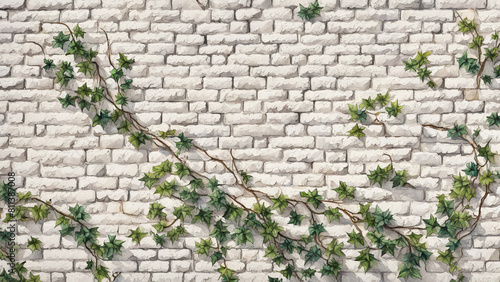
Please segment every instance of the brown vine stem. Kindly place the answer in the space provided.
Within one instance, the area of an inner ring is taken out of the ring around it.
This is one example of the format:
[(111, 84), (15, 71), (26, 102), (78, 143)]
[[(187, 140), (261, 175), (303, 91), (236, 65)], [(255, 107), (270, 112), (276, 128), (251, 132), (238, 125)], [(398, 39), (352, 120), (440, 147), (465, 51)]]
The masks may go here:
[[(485, 200), (489, 193), (489, 185), (490, 184), (486, 185), (486, 190), (484, 195), (481, 199), (479, 207), (478, 216), (477, 216), (475, 221), (471, 227), (470, 231), (469, 232), (458, 239), (459, 241), (465, 237), (471, 234), (476, 228), (479, 222), (481, 216), (482, 210), (483, 205)], [(462, 230), (455, 236), (457, 237), (463, 230)]]
[(61, 22), (58, 22), (54, 24), (57, 24), (64, 25), (69, 31), (70, 34), (73, 40), (73, 41), (77, 42), (76, 41), (75, 37), (70, 27), (66, 24)]
[(116, 71), (116, 68), (113, 63), (111, 59), (110, 48), (110, 43), (108, 35), (106, 31), (102, 28), (101, 29), (104, 33), (106, 38), (107, 44), (107, 56), (110, 64)]
[(31, 197), (29, 198), (44, 204), (48, 206), (61, 215), (65, 216), (72, 219), (72, 220), (85, 227), (86, 228), (88, 228), (84, 223), (79, 220), (75, 219), (73, 216), (63, 212), (58, 209), (53, 205), (50, 203), (46, 201), (44, 201), (36, 197)]
[(26, 43), (31, 43), (36, 45), (40, 47), (44, 57), (45, 59), (45, 54), (43, 46), (36, 42), (32, 41), (26, 41)]

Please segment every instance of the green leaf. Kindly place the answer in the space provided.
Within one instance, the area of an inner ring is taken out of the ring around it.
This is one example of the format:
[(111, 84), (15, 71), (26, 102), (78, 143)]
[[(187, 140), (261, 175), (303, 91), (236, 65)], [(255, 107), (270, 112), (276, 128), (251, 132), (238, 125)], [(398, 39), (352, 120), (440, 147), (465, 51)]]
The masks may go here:
[(257, 214), (260, 214), (265, 218), (270, 220), (272, 214), (271, 207), (267, 206), (266, 207), (264, 203), (260, 204), (259, 202), (254, 204), (253, 209)]
[(108, 238), (109, 242), (105, 242), (104, 245), (105, 253), (103, 256), (107, 258), (108, 260), (112, 260), (114, 255), (117, 254), (122, 254), (121, 250), (122, 246), (125, 241), (120, 240), (116, 240), (116, 235), (108, 235)]
[(456, 199), (460, 200), (466, 197), (469, 202), (472, 197), (475, 197), (475, 190), (472, 188), (470, 180), (465, 176), (461, 176), (461, 174), (457, 175), (459, 176), (453, 176), (453, 188), (450, 194), (451, 199)]
[(364, 239), (362, 235), (358, 233), (357, 234), (355, 230), (354, 229), (351, 233), (347, 233), (348, 237), (349, 235), (348, 243), (349, 243), (353, 244), (356, 249), (357, 247), (357, 245), (364, 246)]
[(383, 232), (383, 227), (387, 225), (390, 225), (390, 221), (394, 218), (393, 217), (389, 210), (383, 211), (380, 209), (378, 205), (377, 205), (374, 213), (373, 214), (375, 221), (375, 227), (379, 232)]
[(342, 252), (343, 246), (344, 248), (344, 243), (339, 243), (335, 237), (326, 247), (325, 254), (326, 255), (328, 259), (329, 258), (334, 254), (340, 257), (344, 256), (346, 255)]
[(478, 145), (478, 152), (479, 156), (483, 157), (489, 161), (489, 162), (494, 163), (494, 157), (496, 154), (492, 152), (489, 146), (489, 142), (485, 145), (487, 146), (481, 147), (482, 146)]
[(358, 138), (359, 139), (364, 136), (366, 136), (364, 132), (362, 131), (366, 128), (362, 126), (357, 125), (359, 124), (354, 124), (356, 125), (349, 131), (348, 130), (349, 136), (354, 136)]
[(284, 238), (286, 239), (281, 243), (280, 244), (281, 249), (282, 249), (288, 252), (289, 253), (293, 253), (295, 247), (292, 240), (288, 238)]
[(500, 77), (500, 65), (496, 66), (494, 69), (494, 73), (496, 78)]
[(465, 229), (468, 227), (469, 227), (469, 221), (471, 220), (471, 216), (467, 213), (469, 212), (454, 211), (451, 217), (450, 218), (451, 223), (456, 227), (458, 228)]
[(49, 208), (50, 207), (45, 204), (39, 204), (41, 205), (36, 205), (28, 209), (32, 212), (35, 223), (46, 218), (47, 218), (48, 214)]
[(363, 267), (365, 271), (365, 273), (375, 265), (378, 260), (376, 259), (375, 259), (374, 255), (370, 253), (370, 249), (365, 249), (359, 252), (359, 256), (355, 258), (355, 261), (359, 261), (360, 263), (359, 268)]
[(234, 203), (230, 203), (225, 205), (226, 210), (223, 216), (225, 218), (229, 220), (232, 220), (237, 221), (242, 215), (244, 210), (241, 208), (237, 207)]
[(220, 220), (214, 225), (214, 227), (210, 235), (210, 236), (214, 236), (220, 243), (223, 243), (228, 240), (228, 237), (230, 233), (228, 230), (226, 225)]
[(159, 131), (160, 136), (164, 139), (168, 137), (166, 136), (175, 136), (175, 131), (177, 130), (172, 130), (170, 129), (166, 131)]
[(83, 109), (85, 109), (90, 110), (91, 106), (91, 105), (88, 101), (81, 99), (78, 103), (79, 107), (83, 113)]
[(430, 51), (425, 52), (425, 53), (422, 51), (418, 51), (416, 57), (415, 56), (415, 61), (418, 65), (418, 67), (429, 63), (427, 57), (433, 53)]
[(484, 84), (490, 84), (491, 86), (492, 82), (492, 77), (488, 75), (484, 75), (482, 76), (481, 77), (481, 78)]
[(272, 209), (279, 209), (281, 214), (284, 210), (288, 205), (288, 199), (289, 199), (286, 195), (280, 194), (278, 198), (272, 198), (273, 204)]
[(124, 76), (123, 71), (120, 67), (119, 69), (112, 69), (110, 73), (111, 73), (110, 79), (111, 78), (116, 82), (118, 82), (120, 78), (122, 78)]
[(76, 106), (75, 101), (77, 98), (77, 96), (69, 96), (69, 94), (66, 94), (65, 98), (58, 98), (58, 99), (63, 107), (64, 108), (66, 108), (71, 105), (74, 106)]
[(334, 221), (339, 221), (342, 215), (339, 211), (339, 209), (337, 208), (333, 208), (329, 207), (329, 209), (324, 212), (324, 214), (327, 218), (329, 222)]
[(316, 189), (315, 189), (312, 191), (309, 190), (306, 194), (306, 192), (300, 192), (300, 196), (306, 198), (307, 198), (307, 200), (306, 202), (311, 204), (317, 209), (322, 202), (322, 198), (321, 195), (318, 194), (318, 190)]
[(354, 121), (358, 121), (365, 122), (367, 119), (367, 115), (366, 110), (360, 110), (357, 105), (350, 105), (349, 103), (349, 113), (351, 116), (350, 120)]
[(226, 193), (220, 189), (218, 189), (213, 192), (214, 193), (209, 194), (210, 201), (207, 203), (210, 205), (212, 205), (215, 209), (220, 210), (224, 207), (226, 207), (228, 203), (227, 202), (226, 197)]
[(126, 237), (132, 238), (132, 241), (138, 243), (136, 244), (140, 244), (141, 240), (148, 234), (146, 232), (142, 232), (139, 226), (138, 228), (137, 226), (136, 230), (128, 230), (131, 231), (131, 234)]
[(458, 249), (458, 248), (461, 244), (459, 240), (455, 238), (450, 238), (446, 246), (448, 248), (452, 251), (454, 251)]
[(69, 207), (69, 212), (70, 210), (71, 215), (73, 215), (74, 219), (78, 221), (82, 220), (83, 221), (84, 221), (91, 217), (90, 216), (89, 214), (85, 212), (83, 207), (76, 204), (75, 207)]
[(477, 62), (477, 59), (472, 58), (468, 58), (467, 53), (467, 51), (465, 51), (462, 56), (463, 57), (458, 58), (457, 60), (459, 64), (459, 68), (465, 68), (466, 71), (470, 73), (474, 74), (479, 71), (479, 65), (475, 62)]
[[(488, 186), (492, 183), (496, 182), (495, 181), (493, 177), (492, 171), (488, 170), (487, 171), (483, 173), (479, 176), (479, 180), (481, 184), (481, 185)], [(474, 195), (475, 197), (475, 192)]]
[(69, 44), (69, 47), (67, 52), (66, 55), (74, 55), (74, 59), (76, 60), (77, 56), (84, 56), (86, 53), (85, 49), (81, 41), (78, 40), (78, 41), (71, 40)]
[(290, 279), (292, 277), (295, 272), (295, 268), (292, 264), (288, 264), (285, 268), (285, 269), (280, 271), (280, 272), (285, 278)]
[(266, 248), (265, 253), (265, 255), (264, 256), (270, 259), (274, 259), (278, 254), (279, 253), (278, 248), (274, 245), (270, 245)]
[(100, 88), (94, 87), (94, 90), (92, 92), (91, 102), (96, 103), (96, 102), (100, 102), (104, 97), (103, 90), (104, 92), (104, 88)]
[(164, 234), (160, 235), (157, 233), (153, 233), (153, 240), (155, 241), (156, 245), (158, 245), (162, 247), (164, 246), (166, 239), (166, 235)]
[(190, 181), (190, 185), (192, 189), (202, 189), (204, 188), (204, 184), (202, 179), (199, 179), (195, 178)]
[(207, 186), (213, 193), (213, 191), (218, 190), (220, 185), (218, 181), (215, 177), (210, 178), (207, 184)]
[(153, 185), (155, 185), (159, 179), (156, 175), (157, 174), (151, 173), (145, 173), (144, 177), (140, 178), (139, 181), (143, 181), (145, 186), (151, 189)]
[(44, 60), (44, 64), (43, 69), (48, 70), (53, 69), (51, 68), (56, 68), (56, 66), (53, 62), (53, 60), (45, 59)]
[(27, 247), (33, 252), (36, 250), (40, 250), (40, 246), (42, 242), (37, 238), (31, 237), (30, 238), (27, 243)]
[(425, 226), (427, 233), (427, 237), (432, 234), (438, 234), (439, 228), (440, 230), (440, 225), (435, 217), (431, 214), (429, 219), (424, 219)]
[(153, 139), (152, 138), (141, 131), (142, 132), (136, 132), (132, 133), (128, 140), (137, 150), (141, 146), (139, 145), (147, 143), (144, 141), (149, 140)]
[(446, 264), (450, 266), (451, 266), (455, 258), (453, 255), (453, 252), (449, 249), (448, 248), (445, 252), (441, 251), (438, 251), (439, 255), (437, 258), (437, 260), (441, 261)]
[(52, 45), (54, 48), (58, 48), (58, 47), (62, 49), (64, 48), (64, 44), (69, 41), (70, 35), (66, 35), (62, 32), (58, 32), (60, 33), (56, 36), (52, 38), (55, 40), (53, 41)]
[(309, 21), (315, 17), (320, 15), (320, 12), (323, 7), (319, 6), (318, 0), (317, 0), (313, 3), (310, 3), (308, 7), (307, 8), (300, 4), (299, 3), (300, 9), (299, 13), (298, 11), (298, 16), (304, 20), (305, 20)]
[(394, 182), (393, 183), (393, 188), (398, 186), (402, 187), (407, 184), (408, 178), (408, 174), (406, 170), (402, 170), (404, 171), (397, 171), (396, 170), (395, 175), (390, 181)]
[(319, 236), (320, 233), (325, 232), (326, 232), (326, 230), (323, 226), (323, 224), (319, 224), (315, 222), (313, 222), (313, 225), (309, 227), (309, 234), (312, 236)]
[(96, 127), (94, 126), (101, 125), (103, 129), (104, 128), (110, 119), (109, 112), (110, 114), (110, 111), (106, 109), (103, 110), (100, 110), (100, 113), (96, 113), (93, 119), (93, 123), (92, 126)]
[(104, 279), (107, 279), (109, 275), (109, 270), (105, 267), (102, 265), (98, 265), (100, 266), (97, 266), (95, 271), (93, 273), (95, 278), (100, 282)]
[(339, 181), (339, 187), (337, 188), (331, 189), (336, 191), (340, 200), (344, 200), (346, 198), (350, 199), (354, 199), (354, 192), (356, 188), (354, 187), (347, 186), (345, 182), (341, 181)]
[(81, 226), (80, 230), (76, 232), (75, 233), (75, 239), (77, 243), (77, 247), (78, 246), (83, 243), (85, 245), (88, 243), (95, 243), (97, 242), (97, 238), (99, 235), (98, 229), (97, 227), (89, 229), (83, 226)]
[(425, 68), (420, 68), (417, 70), (417, 74), (418, 76), (421, 80), (423, 83), (425, 80), (425, 78), (430, 78), (431, 71), (428, 70), (427, 67), (423, 67)]
[(249, 242), (252, 243), (254, 243), (254, 238), (251, 231), (244, 226), (243, 227), (237, 228), (234, 229), (234, 233), (231, 236), (232, 239), (236, 241), (236, 244), (241, 245), (243, 245)]
[(367, 99), (362, 98), (362, 103), (360, 104), (360, 108), (364, 108), (370, 110), (375, 110), (375, 106), (376, 100), (374, 100), (370, 97)]
[(381, 187), (383, 183), (389, 179), (390, 172), (392, 171), (392, 166), (390, 165), (385, 168), (382, 168), (378, 165), (376, 170), (370, 171), (370, 173), (368, 176), (371, 185), (378, 183)]
[(184, 205), (174, 208), (173, 214), (182, 221), (184, 221), (187, 216), (192, 216), (192, 212), (195, 208), (196, 207), (185, 205)]
[(153, 171), (155, 175), (155, 177), (159, 178), (163, 177), (166, 173), (172, 173), (172, 169), (173, 163), (168, 160), (165, 160), (165, 161), (156, 166), (153, 166)]
[(167, 234), (167, 235), (170, 239), (173, 244), (181, 235), (187, 234), (187, 230), (182, 226), (178, 226), (174, 229), (170, 230)]
[(73, 31), (73, 35), (74, 33), (75, 38), (82, 37), (80, 38), (84, 38), (85, 31), (79, 27), (79, 24), (78, 24), (74, 27)]
[(118, 132), (121, 133), (123, 133), (130, 132), (130, 128), (129, 128), (131, 124), (130, 123), (129, 121), (126, 120), (122, 121), (122, 122), (118, 128)]
[(189, 188), (185, 187), (179, 194), (182, 200), (186, 201), (190, 201), (194, 204), (196, 204), (200, 198), (200, 195), (195, 191), (197, 190), (190, 190)]
[(477, 24), (472, 20), (470, 20), (470, 21), (466, 18), (458, 22), (459, 30), (460, 31), (464, 34), (471, 32), (477, 27)]
[(313, 263), (317, 261), (320, 257), (321, 259), (321, 249), (316, 245), (315, 245), (311, 247), (305, 256), (305, 261), (304, 265), (305, 265), (309, 262)]
[(481, 36), (475, 36), (472, 41), (469, 45), (469, 49), (470, 48), (474, 50), (475, 49), (479, 50), (482, 45), (484, 38)]
[(82, 86), (78, 87), (78, 90), (74, 92), (77, 93), (80, 98), (83, 99), (90, 96), (92, 92), (91, 87), (90, 89), (85, 82)]
[(128, 97), (123, 95), (121, 92), (117, 92), (119, 93), (115, 96), (116, 98), (116, 104), (126, 106), (128, 103)]
[(279, 226), (277, 222), (271, 220), (265, 222), (262, 227), (261, 234), (264, 238), (264, 243), (266, 243), (271, 240), (272, 240), (278, 236), (279, 232), (284, 231), (283, 227)]
[(159, 217), (161, 220), (162, 217), (166, 217), (166, 213), (162, 212), (165, 207), (159, 203), (155, 202), (150, 204), (149, 211), (146, 218), (153, 219), (157, 217)]
[(111, 116), (110, 116), (112, 121), (116, 123), (116, 122), (121, 115), (122, 117), (123, 111), (119, 109), (116, 109), (112, 112)]
[(303, 215), (301, 215), (292, 210), (290, 213), (290, 219), (288, 223), (289, 224), (291, 224), (299, 226), (301, 225), (301, 221), (306, 217)]
[(85, 51), (84, 55), (83, 55), (86, 60), (90, 62), (92, 61), (92, 59), (96, 57), (98, 53), (97, 52), (92, 50), (92, 48), (91, 48), (87, 51)]
[(185, 137), (184, 134), (185, 133), (180, 133), (177, 137), (181, 140), (176, 142), (176, 146), (180, 152), (184, 149), (188, 149), (194, 144), (190, 143), (192, 142), (192, 140)]
[(419, 258), (416, 254), (408, 252), (409, 253), (404, 254), (403, 258), (403, 262), (406, 262), (412, 265), (416, 266), (420, 266)]
[(153, 225), (152, 225), (158, 232), (162, 232), (164, 229), (168, 227), (168, 225), (165, 221), (161, 220), (159, 222)]
[(135, 59), (129, 59), (124, 55), (121, 53), (119, 53), (119, 58), (118, 60), (119, 64), (119, 68), (131, 69), (132, 68), (131, 66), (135, 61)]
[(466, 165), (467, 167), (466, 169), (462, 170), (467, 175), (471, 177), (477, 177), (479, 173), (478, 166), (476, 163), (471, 162)]
[(438, 196), (439, 201), (437, 207), (438, 207), (437, 212), (438, 213), (440, 213), (449, 217), (453, 213), (454, 209), (454, 201), (448, 201), (444, 199), (444, 195), (443, 197)]
[(332, 259), (326, 262), (326, 263), (321, 270), (322, 276), (335, 276), (337, 279), (338, 275), (338, 274), (342, 267), (343, 266), (334, 259)]
[(450, 137), (453, 139), (459, 138), (464, 136), (468, 134), (465, 123), (464, 125), (459, 125), (455, 123), (454, 127), (450, 129), (448, 129), (448, 137)]
[(440, 238), (444, 238), (449, 237), (454, 238), (456, 233), (457, 229), (456, 225), (450, 220), (447, 220), (441, 227), (439, 231), (438, 236)]
[(413, 266), (412, 264), (406, 263), (400, 265), (399, 270), (398, 278), (402, 278), (407, 279), (410, 277), (420, 279), (422, 279), (422, 277), (418, 269)]
[(492, 113), (491, 115), (487, 117), (487, 121), (488, 121), (490, 127), (494, 125), (496, 125), (498, 128), (500, 125), (500, 115), (499, 117), (498, 113)]
[(317, 270), (311, 269), (313, 268), (309, 268), (307, 269), (303, 269), (301, 272), (304, 278), (312, 278), (314, 275), (316, 271)]
[(94, 70), (94, 66), (92, 62), (87, 61), (83, 61), (79, 63), (75, 66), (79, 68), (78, 71), (79, 72), (84, 73), (82, 74), (87, 75), (88, 72), (91, 76), (93, 74)]
[(398, 114), (401, 113), (401, 109), (405, 106), (399, 106), (398, 101), (397, 99), (396, 102), (392, 102), (391, 105), (391, 107), (387, 107), (385, 108), (387, 112), (389, 117), (393, 116), (396, 117), (397, 117)]
[(196, 252), (201, 255), (209, 255), (211, 247), (212, 247), (212, 242), (211, 238), (209, 238), (205, 240), (203, 239), (202, 238), (200, 242), (195, 242), (195, 244)]
[(131, 89), (131, 85), (133, 81), (132, 79), (127, 79), (126, 78), (125, 83), (121, 84), (120, 86), (123, 91), (125, 91)]
[(499, 54), (498, 52), (498, 48), (495, 47), (491, 49), (487, 48), (485, 48), (485, 53), (484, 55), (487, 60), (491, 60), (492, 62), (497, 58)]
[(214, 252), (211, 256), (212, 265), (213, 265), (218, 261), (223, 259), (223, 254), (220, 252)]

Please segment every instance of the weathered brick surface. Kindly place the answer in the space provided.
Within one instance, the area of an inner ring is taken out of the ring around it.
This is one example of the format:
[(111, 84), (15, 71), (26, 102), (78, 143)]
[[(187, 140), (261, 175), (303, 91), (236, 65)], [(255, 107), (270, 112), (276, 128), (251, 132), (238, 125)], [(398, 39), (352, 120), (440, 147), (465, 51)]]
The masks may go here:
[[(194, 0), (0, 0), (0, 175), (14, 170), (23, 188), (66, 210), (69, 205), (85, 205), (92, 216), (88, 224), (100, 227), (102, 235), (118, 233), (128, 249), (105, 265), (121, 273), (117, 281), (217, 281), (216, 266), (193, 251), (195, 241), (210, 234), (203, 224), (186, 224), (190, 235), (160, 250), (148, 236), (140, 246), (125, 238), (136, 225), (152, 230), (146, 215), (149, 203), (158, 199), (137, 180), (169, 154), (152, 145), (136, 150), (114, 129), (91, 128), (91, 117), (75, 108), (63, 109), (56, 99), (64, 95), (42, 69), (43, 55), (38, 47), (27, 41), (35, 41), (45, 46), (46, 55), (61, 61), (63, 52), (50, 48), (52, 37), (64, 28), (53, 23), (61, 21), (73, 26), (78, 23), (87, 30), (86, 42), (105, 44), (105, 38), (97, 27), (106, 29), (112, 42), (111, 53), (122, 52), (137, 60), (131, 74), (135, 88), (129, 95), (138, 119), (153, 130), (165, 130), (169, 126), (183, 132), (214, 155), (230, 162), (230, 148), (239, 166), (253, 176), (249, 185), (295, 196), (304, 189), (317, 188), (324, 196), (335, 198), (339, 180), (358, 187), (356, 197), (392, 211), (397, 216), (396, 223), (422, 227), (422, 219), (435, 209), (436, 196), (451, 189), (450, 174), (456, 174), (473, 158), (470, 148), (455, 140), (446, 139), (446, 133), (420, 127), (425, 122), (447, 127), (459, 122), (483, 128), (481, 142), (491, 141), (493, 150), (500, 150), (500, 138), (496, 128), (485, 128), (487, 115), (500, 109), (498, 82), (477, 92), (473, 88), (474, 81), (459, 70), (455, 58), (463, 53), (469, 38), (457, 33), (454, 9), (476, 8), (483, 32), (498, 30), (500, 0), (320, 0), (322, 16), (306, 23), (297, 16), (298, 4), (306, 5), (313, 0), (199, 0), (207, 8), (202, 10)], [(91, 281), (92, 277), (84, 268), (89, 254), (70, 239), (60, 238), (53, 219), (41, 225), (20, 223), (20, 241), (25, 242), (30, 234), (43, 240), (42, 252), (19, 252), (19, 257), (27, 260), (26, 267), (41, 275), (42, 281)], [(462, 267), (470, 281), (500, 281), (500, 246), (499, 201), (497, 188), (485, 203), (482, 220), (465, 247)], [(360, 140), (346, 135), (351, 125), (346, 107), (371, 95), (388, 90), (403, 104), (405, 117), (389, 121), (384, 135), (382, 126), (373, 125), (366, 130), (367, 137)], [(241, 281), (267, 281), (266, 274), (280, 270), (265, 258), (261, 238), (255, 244), (229, 250), (227, 264), (239, 272)], [(371, 186), (364, 173), (388, 162), (383, 153), (391, 154), (396, 166), (407, 169), (415, 189)], [(398, 262), (385, 256), (374, 269), (365, 274), (352, 259), (346, 260), (338, 281), (397, 281)], [(440, 88), (432, 92), (413, 74), (405, 73), (401, 62), (422, 49), (433, 51), (431, 69)], [(191, 151), (186, 155), (193, 168), (210, 176), (215, 175), (224, 183), (234, 184), (234, 180), (219, 163), (207, 162), (203, 155)], [(451, 277), (441, 263), (432, 261), (422, 268), (423, 281), (448, 281)], [(328, 233), (340, 236), (342, 242), (353, 227), (346, 221), (337, 226), (327, 225)], [(446, 244), (433, 237), (427, 244), (435, 252)], [(161, 199), (170, 217), (177, 200)], [(304, 235), (308, 231), (303, 226), (286, 232)], [(473, 11), (461, 11), (465, 16), (474, 17)], [(354, 201), (345, 206), (358, 206)]]

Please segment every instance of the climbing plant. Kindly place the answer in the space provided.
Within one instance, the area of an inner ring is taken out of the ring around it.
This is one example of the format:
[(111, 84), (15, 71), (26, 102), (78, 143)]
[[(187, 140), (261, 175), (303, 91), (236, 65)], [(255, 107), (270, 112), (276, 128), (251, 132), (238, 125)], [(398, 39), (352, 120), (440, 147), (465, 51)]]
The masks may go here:
[[(225, 161), (213, 155), (183, 133), (169, 127), (154, 132), (139, 122), (130, 108), (127, 93), (133, 86), (133, 80), (126, 75), (136, 61), (119, 52), (117, 61), (113, 61), (109, 48), (110, 42), (105, 31), (108, 48), (105, 56), (110, 66), (101, 65), (96, 59), (98, 53), (85, 45), (80, 39), (85, 39), (85, 31), (77, 25), (72, 29), (64, 23), (59, 23), (67, 29), (54, 36), (53, 47), (63, 49), (69, 60), (55, 63), (52, 59), (44, 58), (44, 68), (64, 90), (75, 84), (75, 90), (58, 99), (63, 108), (76, 107), (92, 116), (92, 126), (117, 126), (118, 132), (128, 136), (128, 141), (137, 149), (151, 143), (170, 153), (168, 157), (140, 178), (145, 187), (160, 198), (169, 197), (177, 202), (171, 213), (158, 201), (149, 204), (148, 218), (153, 228), (148, 232), (138, 227), (129, 231), (128, 237), (138, 245), (144, 237), (151, 236), (158, 246), (164, 247), (167, 241), (174, 242), (189, 233), (184, 224), (195, 223), (205, 224), (211, 233), (195, 243), (195, 251), (216, 266), (222, 281), (238, 281), (236, 271), (230, 268), (227, 258), (230, 242), (242, 247), (256, 243), (255, 237), (261, 236), (266, 257), (279, 267), (279, 272), (269, 276), (269, 281), (295, 278), (303, 282), (316, 275), (337, 277), (343, 268), (343, 261), (347, 259), (343, 250), (346, 244), (351, 244), (358, 252), (353, 258), (366, 273), (378, 263), (375, 253), (380, 251), (381, 257), (393, 257), (400, 260), (398, 278), (422, 278), (419, 268), (433, 256), (421, 237), (434, 235), (448, 239), (445, 251), (439, 251), (436, 259), (449, 266), (450, 273), (457, 273), (456, 281), (462, 281), (464, 276), (458, 265), (463, 240), (477, 228), (484, 202), (490, 191), (490, 187), (500, 175), (490, 167), (495, 157), (488, 143), (480, 145), (477, 141), (481, 130), (477, 129), (471, 134), (467, 126), (456, 124), (451, 129), (430, 124), (421, 125), (439, 131), (446, 131), (450, 138), (462, 140), (472, 147), (473, 158), (463, 171), (453, 177), (453, 188), (449, 194), (439, 195), (436, 213), (423, 220), (424, 227), (402, 226), (396, 225), (391, 210), (383, 210), (370, 202), (360, 203), (358, 209), (348, 209), (344, 202), (356, 199), (356, 188), (341, 180), (336, 186), (334, 199), (325, 197), (325, 192), (317, 189), (307, 189), (296, 196), (267, 193), (251, 187), (252, 176), (238, 167), (238, 161), (230, 151), (231, 161)], [(90, 227), (85, 222), (89, 217), (82, 206), (76, 205), (67, 212), (60, 211), (48, 201), (27, 193), (17, 193), (16, 207), (4, 221), (23, 220), (43, 221), (49, 219), (51, 210), (57, 218), (61, 236), (70, 236), (94, 257), (87, 262), (87, 267), (98, 281), (115, 278), (101, 262), (121, 254), (123, 241), (108, 235), (108, 241), (101, 245), (97, 240), (99, 227)], [(366, 126), (381, 125), (387, 135), (384, 116), (397, 119), (405, 107), (387, 93), (365, 99), (359, 104), (349, 105), (346, 111), (355, 125), (348, 133), (353, 138), (364, 138)], [(370, 184), (382, 186), (389, 181), (393, 188), (404, 187), (413, 188), (408, 172), (400, 169), (389, 154), (384, 154), (391, 164), (378, 167), (367, 174)], [(232, 177), (232, 182), (221, 183), (216, 177), (196, 171), (182, 155), (191, 150), (199, 152), (210, 160), (219, 163)], [(405, 62), (406, 69), (417, 72), (422, 81), (428, 80), (427, 85), (435, 87), (427, 67), (429, 52), (419, 52), (415, 58)], [(15, 281), (40, 281), (31, 272), (28, 279), (23, 263), (17, 263), (11, 275), (4, 270), (0, 276)], [(333, 236), (326, 229), (332, 223), (349, 222), (352, 227), (345, 242), (340, 236)], [(317, 1), (308, 8), (301, 7), (302, 18), (308, 20), (319, 14), (320, 7)], [(26, 246), (33, 251), (40, 250), (43, 242), (33, 236)], [(2, 181), (0, 194), (6, 203), (12, 188)], [(487, 117), (488, 126), (499, 126), (500, 120), (496, 112)], [(475, 23), (463, 19), (461, 32), (475, 30)], [(287, 231), (296, 226), (307, 226), (306, 231), (300, 235), (292, 235)], [(471, 206), (470, 201), (477, 197), (478, 191), (485, 191), (478, 206)], [(0, 242), (7, 244), (10, 233), (5, 230), (0, 233)], [(80, 77), (94, 78), (94, 85), (79, 82)], [(479, 60), (478, 76), (482, 71), (485, 62)], [(285, 217), (290, 220), (285, 224), (280, 224), (279, 217)], [(474, 69), (473, 62), (466, 58), (469, 69)], [(241, 198), (248, 196), (254, 199), (252, 203)], [(483, 41), (475, 39), (479, 48)], [(240, 190), (236, 192), (230, 187), (237, 186)], [(3, 259), (8, 252), (2, 251)], [(295, 253), (302, 259), (296, 260)]]

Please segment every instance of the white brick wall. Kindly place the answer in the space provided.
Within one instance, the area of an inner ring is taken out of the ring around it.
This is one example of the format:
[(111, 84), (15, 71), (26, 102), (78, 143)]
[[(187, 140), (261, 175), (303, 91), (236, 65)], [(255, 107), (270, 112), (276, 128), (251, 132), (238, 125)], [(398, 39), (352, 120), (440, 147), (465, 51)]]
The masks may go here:
[[(418, 225), (435, 207), (436, 195), (451, 188), (450, 175), (459, 171), (464, 163), (470, 161), (470, 152), (462, 144), (445, 138), (438, 132), (420, 128), (426, 122), (448, 127), (456, 121), (482, 126), (486, 124), (486, 115), (499, 109), (498, 79), (480, 93), (477, 101), (465, 101), (465, 88), (474, 88), (474, 80), (465, 77), (454, 59), (466, 49), (464, 37), (457, 32), (453, 9), (477, 8), (482, 29), (488, 32), (499, 29), (500, 0), (320, 0), (322, 16), (306, 23), (297, 16), (298, 4), (309, 4), (307, 0), (200, 0), (210, 8), (203, 10), (192, 0), (0, 0), (0, 174), (15, 171), (24, 188), (42, 192), (39, 196), (65, 209), (75, 203), (84, 204), (92, 217), (89, 223), (100, 227), (102, 233), (118, 233), (127, 242), (124, 254), (105, 264), (113, 270), (122, 272), (118, 281), (213, 281), (219, 278), (210, 262), (192, 251), (194, 238), (185, 238), (160, 250), (149, 237), (140, 247), (125, 238), (133, 224), (151, 228), (146, 218), (148, 203), (154, 199), (138, 179), (154, 163), (162, 161), (163, 155), (151, 149), (137, 151), (117, 132), (90, 127), (91, 119), (77, 108), (63, 109), (56, 99), (60, 94), (41, 67), (43, 57), (38, 47), (25, 41), (35, 41), (47, 47), (46, 54), (60, 60), (63, 54), (49, 47), (52, 37), (63, 28), (51, 23), (61, 21), (72, 26), (79, 23), (92, 43), (100, 43), (99, 51), (105, 52), (105, 39), (98, 27), (106, 29), (112, 42), (110, 51), (124, 53), (136, 59), (132, 76), (136, 88), (131, 99), (139, 119), (157, 130), (168, 124), (192, 137), (212, 153), (225, 156), (231, 148), (241, 167), (254, 177), (251, 185), (264, 187), (275, 186), (292, 193), (311, 188), (334, 188), (340, 179), (358, 187), (357, 198), (391, 209), (399, 223)], [(40, 228), (31, 223), (20, 223), (19, 236), (34, 235), (42, 240), (43, 252), (25, 253), (26, 267), (41, 275), (43, 281), (92, 281), (90, 274), (83, 271), (88, 254), (67, 238), (60, 240), (53, 221), (48, 221)], [(481, 222), (464, 254), (462, 265), (471, 281), (500, 282), (500, 227), (498, 220), (500, 199), (494, 192), (486, 203)], [(387, 133), (392, 137), (383, 137), (381, 126), (371, 126), (362, 141), (347, 137), (347, 104), (386, 90), (399, 99), (406, 117), (388, 124)], [(267, 281), (266, 274), (278, 270), (264, 256), (257, 243), (254, 249), (232, 249), (228, 264), (239, 270), (241, 281)], [(397, 165), (408, 169), (417, 190), (371, 187), (364, 173), (388, 160), (382, 156), (386, 152), (391, 154)], [(397, 262), (384, 257), (378, 266), (365, 274), (352, 259), (347, 259), (339, 281), (397, 281)], [(401, 62), (422, 49), (435, 51), (430, 58), (439, 90), (431, 91), (412, 74), (405, 73)], [(449, 281), (451, 274), (434, 257), (422, 270), (423, 281)], [(212, 163), (204, 163), (198, 154), (188, 156), (200, 170), (222, 176), (222, 168)], [(491, 148), (500, 149), (498, 131), (485, 129), (483, 135), (493, 139)], [(209, 235), (205, 226), (195, 225), (188, 228), (196, 238)], [(428, 238), (428, 246), (434, 250), (445, 245), (440, 239)], [(336, 227), (350, 231), (350, 225)], [(164, 204), (171, 209), (168, 199)]]

